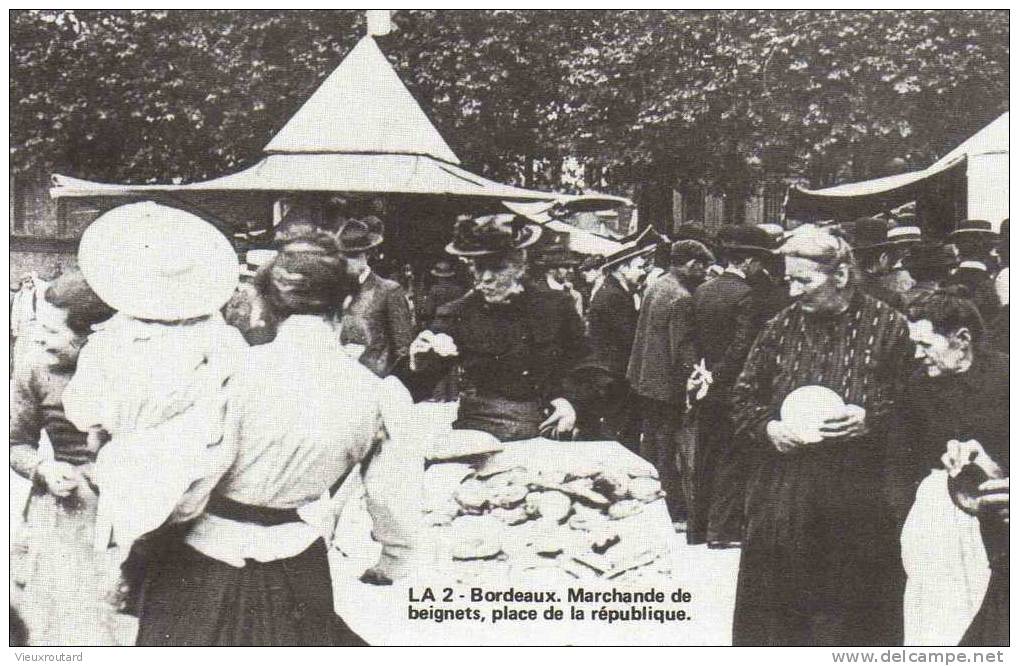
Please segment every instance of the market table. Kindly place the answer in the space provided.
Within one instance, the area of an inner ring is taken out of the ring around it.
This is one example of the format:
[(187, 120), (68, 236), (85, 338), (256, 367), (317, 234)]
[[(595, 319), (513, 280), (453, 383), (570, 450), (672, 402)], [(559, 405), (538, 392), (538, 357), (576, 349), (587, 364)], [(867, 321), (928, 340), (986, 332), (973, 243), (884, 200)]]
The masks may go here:
[[(360, 491), (345, 506), (331, 556), (337, 612), (351, 628), (371, 644), (404, 645), (714, 644), (728, 642), (728, 618), (720, 618), (715, 590), (719, 583), (709, 572), (683, 571), (682, 536), (675, 534), (661, 493), (632, 498), (657, 476), (653, 466), (615, 442), (559, 442), (539, 439), (501, 444), (502, 451), (480, 456), (466, 464), (463, 460), (435, 463), (428, 468), (423, 503), (424, 547), (415, 573), (391, 586), (366, 585), (357, 579), (377, 558), (380, 546), (370, 540), (371, 524)], [(524, 513), (542, 503), (541, 511), (560, 511), (553, 516)], [(615, 589), (615, 595), (606, 599), (591, 594)], [(561, 494), (571, 496), (563, 508), (555, 505)], [(539, 600), (547, 591), (556, 594), (555, 601)], [(584, 619), (574, 619), (571, 607), (584, 612)], [(625, 509), (608, 516), (612, 503)], [(619, 488), (606, 486), (614, 478)], [(638, 591), (646, 597), (626, 597)]]

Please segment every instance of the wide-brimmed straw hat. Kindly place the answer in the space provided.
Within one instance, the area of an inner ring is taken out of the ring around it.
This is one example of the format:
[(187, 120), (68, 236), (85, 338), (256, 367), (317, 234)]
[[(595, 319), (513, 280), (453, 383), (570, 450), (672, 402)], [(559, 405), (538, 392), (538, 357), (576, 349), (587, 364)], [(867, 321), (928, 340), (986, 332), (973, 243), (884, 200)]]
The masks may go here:
[(229, 240), (213, 226), (194, 214), (152, 202), (142, 202), (121, 206), (101, 215), (83, 232), (78, 253), (78, 263), (88, 283), (101, 299), (116, 310), (135, 318), (163, 321), (176, 321), (212, 314), (221, 308), (233, 294), (239, 279), (237, 257)]
[(453, 255), (467, 257), (479, 257), (499, 254), (528, 247), (537, 242), (541, 235), (541, 227), (528, 221), (526, 217), (510, 214), (497, 214), (474, 219), (463, 219), (457, 222), (454, 231), (454, 238), (445, 248), (447, 252)]

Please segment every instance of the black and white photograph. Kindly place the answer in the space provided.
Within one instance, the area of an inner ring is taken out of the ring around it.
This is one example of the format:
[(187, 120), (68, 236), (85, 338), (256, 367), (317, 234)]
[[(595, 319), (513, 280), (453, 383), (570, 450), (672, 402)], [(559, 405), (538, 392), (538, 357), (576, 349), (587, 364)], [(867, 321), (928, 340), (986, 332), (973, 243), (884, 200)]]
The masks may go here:
[(91, 647), (526, 646), (746, 646), (757, 656), (839, 661), (1004, 663), (1009, 650), (1009, 139), (1010, 9), (9, 9), (9, 659), (89, 661)]

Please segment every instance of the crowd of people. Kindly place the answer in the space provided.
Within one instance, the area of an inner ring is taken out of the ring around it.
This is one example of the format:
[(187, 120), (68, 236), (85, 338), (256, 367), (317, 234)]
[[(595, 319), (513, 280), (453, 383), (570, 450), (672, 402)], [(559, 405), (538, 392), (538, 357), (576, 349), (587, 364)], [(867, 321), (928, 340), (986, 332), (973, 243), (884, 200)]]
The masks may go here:
[[(681, 224), (667, 237), (647, 229), (612, 254), (579, 261), (564, 248), (539, 245), (543, 229), (525, 218), (508, 214), (458, 220), (443, 258), (434, 263), (423, 286), (406, 273), (389, 280), (373, 270), (374, 255), (385, 242), (384, 224), (374, 216), (285, 216), (276, 231), (273, 250), (250, 253), (239, 269), (233, 246), (214, 226), (184, 211), (146, 201), (114, 208), (85, 230), (76, 269), (33, 291), (31, 306), (12, 298), (12, 344), (11, 469), (34, 482), (12, 572), (12, 603), (34, 644), (115, 644), (117, 615), (138, 617), (137, 643), (146, 645), (361, 644), (334, 611), (327, 552), (340, 504), (337, 491), (354, 470), (362, 476), (381, 556), (361, 581), (387, 585), (415, 567), (423, 460), (412, 403), (424, 400), (458, 400), (455, 428), (484, 431), (504, 442), (545, 436), (552, 446), (582, 446), (585, 440), (616, 440), (657, 466), (675, 530), (712, 549), (741, 548), (732, 642), (745, 645), (895, 645), (905, 641), (907, 605), (938, 603), (909, 591), (903, 528), (928, 508), (918, 497), (952, 503), (979, 524), (991, 578), (961, 642), (976, 645), (1008, 644), (1008, 222), (962, 221), (946, 239), (929, 239), (908, 213), (827, 224), (728, 226), (711, 235), (698, 223)], [(824, 389), (836, 400), (812, 425), (791, 415), (790, 398), (804, 387)], [(52, 457), (39, 453), (43, 432), (52, 446)], [(954, 539), (947, 524), (937, 538)]]

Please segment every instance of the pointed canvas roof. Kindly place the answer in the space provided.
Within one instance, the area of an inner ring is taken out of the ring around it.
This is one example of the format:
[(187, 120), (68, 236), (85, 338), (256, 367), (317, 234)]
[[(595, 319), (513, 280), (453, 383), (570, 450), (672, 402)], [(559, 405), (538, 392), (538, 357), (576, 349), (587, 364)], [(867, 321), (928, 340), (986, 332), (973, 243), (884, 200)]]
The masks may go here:
[(460, 162), (403, 83), (372, 37), (366, 36), (359, 41), (346, 57), (265, 148), (266, 153), (345, 153), (425, 155), (453, 165)]
[[(789, 190), (786, 205), (787, 216), (803, 211), (820, 210), (826, 213), (855, 204), (865, 206), (873, 202), (871, 207), (887, 208), (916, 199), (917, 189), (926, 181), (956, 167), (963, 168), (966, 159), (984, 155), (1007, 155), (1009, 151), (1009, 112), (1005, 113), (926, 169), (870, 180), (845, 184), (817, 190), (808, 190), (796, 185)], [(973, 192), (982, 183), (970, 182), (969, 187)], [(1003, 172), (1007, 180), (1007, 168)]]

